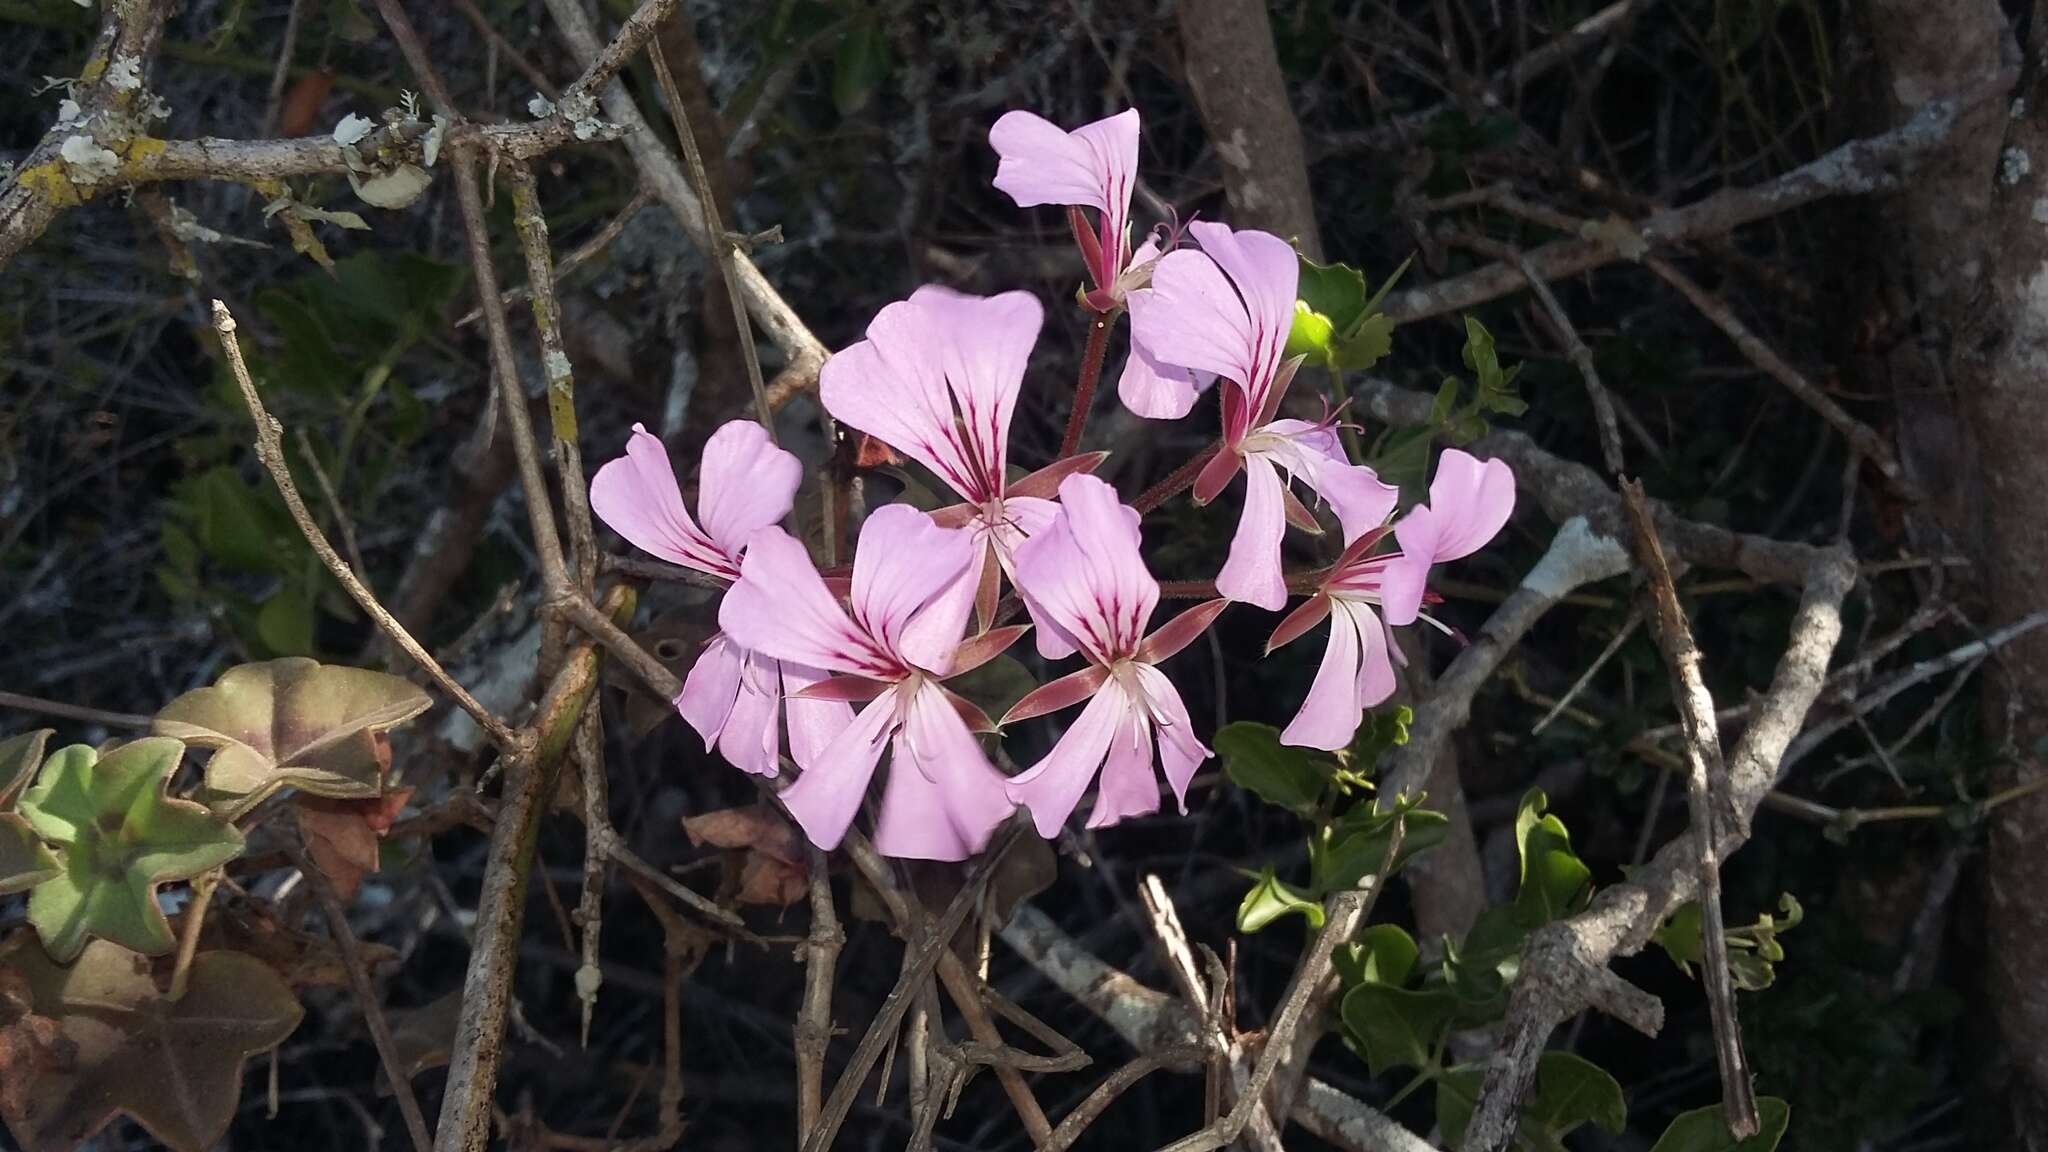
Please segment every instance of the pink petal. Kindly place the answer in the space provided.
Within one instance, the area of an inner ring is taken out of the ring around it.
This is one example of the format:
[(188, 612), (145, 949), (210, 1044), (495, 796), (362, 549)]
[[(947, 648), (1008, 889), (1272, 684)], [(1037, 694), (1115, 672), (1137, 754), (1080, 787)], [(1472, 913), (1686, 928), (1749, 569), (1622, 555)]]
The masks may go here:
[[(1379, 571), (1379, 599), (1388, 624), (1396, 626), (1412, 624), (1418, 618), (1432, 561), (1429, 553), (1409, 553), (1405, 551), (1393, 554)], [(1417, 506), (1403, 521), (1412, 518), (1423, 506)]]
[(896, 732), (900, 691), (892, 691), (865, 707), (842, 733), (817, 756), (813, 764), (779, 798), (815, 846), (827, 851), (837, 847), (860, 806), (889, 737)]
[(718, 428), (705, 443), (699, 471), (698, 511), (705, 531), (728, 555), (739, 555), (753, 531), (778, 522), (788, 515), (802, 475), (802, 465), (794, 455), (777, 447), (760, 424), (750, 420), (733, 420)]
[(718, 749), (730, 763), (748, 773), (772, 777), (778, 773), (780, 762), (779, 724), (781, 700), (780, 673), (774, 661), (755, 653), (749, 653), (741, 672), (737, 696), (719, 738)]
[(970, 453), (1000, 493), (1007, 468), (1007, 436), (1029, 356), (1043, 324), (1043, 307), (1034, 295), (1020, 290), (983, 298), (933, 284), (916, 290), (909, 300), (928, 313), (940, 367), (951, 390)]
[(1285, 441), (1286, 447), (1273, 455), (1292, 473), (1306, 483), (1330, 504), (1343, 527), (1347, 543), (1383, 524), (1399, 502), (1399, 489), (1381, 482), (1370, 467), (1350, 462), (1334, 429), (1300, 420), (1276, 420), (1260, 429), (1259, 442), (1264, 443), (1269, 436)]
[(1462, 450), (1446, 449), (1440, 456), (1425, 515), (1412, 526), (1407, 523), (1425, 510), (1419, 507), (1395, 529), (1403, 551), (1427, 555), (1436, 563), (1459, 559), (1479, 550), (1499, 532), (1513, 511), (1515, 492), (1513, 474), (1505, 462), (1498, 460), (1481, 461)]
[(1360, 659), (1360, 635), (1356, 619), (1340, 604), (1330, 615), (1328, 644), (1312, 686), (1300, 709), (1281, 734), (1282, 743), (1328, 750), (1347, 748), (1362, 719), (1363, 708), (1358, 699)]
[(1255, 453), (1244, 458), (1247, 481), (1245, 505), (1227, 559), (1216, 580), (1218, 592), (1228, 599), (1248, 603), (1272, 611), (1283, 607), (1287, 597), (1280, 546), (1285, 530), (1281, 477), (1269, 459)]
[[(970, 530), (939, 528), (928, 515), (906, 504), (890, 504), (874, 511), (862, 525), (853, 568), (851, 598), (855, 619), (882, 648), (913, 666), (942, 674), (963, 634), (972, 608), (974, 584), (966, 581), (981, 554)], [(964, 595), (941, 596), (957, 585), (964, 585)]]
[(677, 711), (704, 739), (707, 752), (714, 748), (732, 710), (739, 687), (741, 671), (747, 654), (721, 632), (713, 636), (703, 647), (685, 679), (683, 687), (674, 702)]
[(868, 338), (831, 356), (820, 373), (820, 399), (836, 420), (877, 438), (931, 470), (961, 496), (975, 503), (986, 498), (979, 474), (956, 425), (952, 396), (946, 385), (929, 313), (909, 300), (884, 306), (867, 328)]
[(1179, 691), (1158, 668), (1141, 665), (1134, 670), (1147, 697), (1158, 744), (1162, 770), (1182, 814), (1187, 814), (1186, 791), (1200, 764), (1214, 754), (1195, 735), (1190, 717)]
[(1003, 500), (1000, 520), (988, 532), (1007, 571), (1014, 566), (1015, 550), (1028, 539), (1049, 527), (1057, 516), (1058, 506), (1054, 499), (1011, 494)]
[[(1029, 603), (1065, 636), (1055, 636), (1050, 646), (1057, 652), (1068, 638), (1075, 639), (1096, 663), (1108, 663), (1135, 652), (1160, 591), (1141, 560), (1138, 512), (1123, 504), (1109, 484), (1091, 475), (1076, 474), (1061, 482), (1060, 514), (1049, 527), (1017, 548), (1016, 583), (1029, 592)], [(1047, 641), (1041, 632), (1040, 653), (1046, 655)]]
[(1340, 602), (1342, 609), (1352, 616), (1363, 645), (1362, 657), (1357, 682), (1358, 701), (1361, 709), (1376, 706), (1391, 697), (1396, 685), (1390, 653), (1394, 653), (1391, 634), (1365, 603), (1352, 601)]
[(1134, 336), (1127, 359), (1118, 379), (1118, 395), (1125, 407), (1135, 415), (1150, 419), (1178, 419), (1187, 415), (1202, 391), (1214, 383), (1215, 377), (1213, 373), (1199, 372), (1161, 362)]
[(660, 440), (636, 422), (624, 455), (601, 466), (591, 480), (589, 494), (592, 511), (607, 525), (641, 550), (679, 565), (729, 578), (737, 574), (736, 551), (723, 548), (694, 523), (685, 508), (666, 449)]
[[(1187, 248), (1168, 253), (1154, 264), (1151, 290), (1131, 293), (1126, 301), (1132, 317), (1132, 339), (1160, 364), (1206, 372), (1238, 382), (1241, 387), (1258, 378), (1265, 359), (1256, 329), (1238, 294), (1218, 264), (1205, 253)], [(1277, 362), (1278, 347), (1270, 358)]]
[[(1198, 221), (1188, 224), (1188, 233), (1228, 276), (1242, 300), (1252, 375), (1232, 377), (1244, 385), (1251, 411), (1263, 412), (1292, 326), (1299, 273), (1298, 257), (1291, 245), (1277, 235), (1253, 230), (1236, 231), (1221, 223)], [(1158, 285), (1158, 271), (1155, 267), (1155, 289)]]
[(719, 609), (720, 628), (738, 644), (778, 659), (825, 670), (896, 680), (902, 673), (898, 661), (850, 620), (818, 574), (803, 546), (777, 526), (759, 529), (750, 540), (736, 584), (725, 594)]
[(796, 693), (825, 677), (824, 671), (783, 660), (779, 664), (785, 695), (785, 711), (791, 757), (799, 767), (808, 770), (818, 758), (854, 721), (855, 713), (849, 703), (826, 700), (809, 700), (796, 697)]
[(1005, 790), (1006, 780), (988, 761), (980, 746), (937, 685), (927, 682), (908, 700), (885, 787), (874, 840), (876, 849), (888, 857), (958, 861), (984, 849), (995, 828), (1014, 810)]
[(1041, 837), (1053, 839), (1081, 799), (1102, 764), (1114, 734), (1130, 722), (1136, 713), (1120, 686), (1108, 682), (1097, 691), (1079, 717), (1069, 726), (1046, 756), (1029, 769), (1008, 781), (1008, 794), (1013, 802), (1028, 808)]
[(1160, 790), (1153, 764), (1153, 744), (1151, 724), (1134, 709), (1126, 712), (1110, 740), (1094, 806), (1086, 825), (1090, 829), (1110, 826), (1128, 818), (1156, 813), (1160, 806)]
[(993, 186), (1009, 195), (1021, 207), (1053, 204), (1091, 207), (1120, 219), (1126, 217), (1136, 169), (1140, 122), (1134, 108), (1068, 133), (1031, 112), (1017, 110), (1004, 114), (990, 130), (990, 143), (1001, 159)]

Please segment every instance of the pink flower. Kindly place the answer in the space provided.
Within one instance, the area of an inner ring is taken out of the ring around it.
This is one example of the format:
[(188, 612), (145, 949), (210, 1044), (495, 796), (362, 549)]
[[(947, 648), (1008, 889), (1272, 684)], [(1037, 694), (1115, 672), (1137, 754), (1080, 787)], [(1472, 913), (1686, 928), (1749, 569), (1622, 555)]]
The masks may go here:
[(887, 505), (870, 514), (861, 533), (853, 566), (850, 617), (827, 587), (801, 544), (776, 527), (761, 528), (750, 540), (739, 579), (720, 606), (720, 625), (737, 642), (775, 658), (838, 673), (799, 692), (799, 699), (865, 701), (867, 706), (808, 765), (781, 799), (815, 845), (836, 848), (864, 798), (885, 746), (894, 745), (874, 839), (878, 851), (896, 857), (959, 861), (979, 851), (1012, 808), (1004, 790), (1005, 778), (989, 763), (964, 716), (992, 729), (978, 711), (942, 686), (934, 669), (966, 670), (996, 655), (1024, 629), (998, 629), (960, 644), (970, 602), (945, 595), (971, 564), (977, 544), (966, 530), (941, 528), (930, 516), (906, 505)]
[(1288, 243), (1270, 234), (1197, 221), (1189, 225), (1202, 250), (1179, 249), (1158, 260), (1150, 291), (1130, 297), (1135, 337), (1159, 362), (1222, 377), (1233, 384), (1222, 393), (1223, 448), (1198, 477), (1193, 496), (1206, 504), (1242, 469), (1247, 477), (1246, 505), (1217, 585), (1225, 597), (1273, 610), (1285, 604), (1286, 590), (1281, 567), (1281, 543), (1287, 521), (1316, 531), (1314, 518), (1289, 489), (1291, 480), (1301, 480), (1330, 504), (1350, 539), (1383, 522), (1396, 503), (1398, 490), (1381, 483), (1369, 467), (1349, 463), (1330, 419), (1319, 423), (1274, 417), (1299, 361), (1283, 362), (1282, 353), (1292, 322), (1298, 275), (1297, 255)]
[[(1143, 293), (1162, 248), (1149, 237), (1134, 248), (1130, 241), (1130, 209), (1138, 158), (1140, 119), (1134, 108), (1067, 133), (1032, 112), (1007, 112), (990, 131), (990, 142), (1001, 158), (994, 184), (1022, 207), (1051, 204), (1068, 206), (1070, 223), (1095, 287), (1082, 292), (1082, 304), (1104, 314), (1122, 307), (1131, 296)], [(1185, 415), (1213, 377), (1158, 361), (1133, 334), (1131, 352), (1119, 377), (1118, 396), (1132, 413), (1148, 418), (1175, 419)], [(1097, 226), (1091, 230), (1082, 212), (1083, 207), (1097, 210)]]
[[(1159, 252), (1148, 244), (1133, 252), (1129, 236), (1130, 203), (1136, 180), (1140, 121), (1137, 111), (1132, 109), (1068, 132), (1030, 112), (1015, 109), (1001, 117), (992, 128), (988, 140), (1000, 159), (994, 186), (1009, 195), (1018, 206), (1060, 205), (1069, 207), (1070, 222), (1095, 288), (1084, 293), (1084, 303), (1099, 312), (1113, 311), (1133, 284), (1141, 283), (1145, 267)], [(1097, 211), (1097, 225), (1091, 230), (1080, 210), (1085, 207)]]
[[(1392, 626), (1411, 624), (1420, 616), (1428, 570), (1433, 564), (1461, 558), (1483, 547), (1507, 521), (1514, 504), (1514, 477), (1506, 464), (1497, 460), (1482, 462), (1461, 450), (1443, 452), (1427, 505), (1417, 505), (1392, 530), (1403, 549), (1392, 553), (1368, 555), (1389, 531), (1379, 526), (1354, 538), (1315, 594), (1284, 620), (1267, 644), (1267, 652), (1293, 641), (1326, 616), (1330, 619), (1330, 636), (1321, 665), (1301, 709), (1281, 735), (1284, 743), (1331, 750), (1348, 747), (1366, 709), (1384, 701), (1394, 689)], [(1372, 611), (1374, 604), (1384, 613), (1384, 621)]]
[(1088, 827), (1100, 827), (1159, 810), (1160, 794), (1153, 770), (1155, 742), (1161, 768), (1184, 814), (1186, 789), (1199, 764), (1212, 753), (1195, 736), (1181, 695), (1154, 665), (1182, 649), (1205, 630), (1227, 602), (1218, 599), (1189, 610), (1146, 637), (1142, 631), (1159, 599), (1159, 588), (1140, 558), (1139, 514), (1120, 503), (1109, 485), (1091, 475), (1074, 475), (1061, 482), (1060, 513), (1050, 526), (1018, 549), (1018, 588), (1040, 613), (1039, 650), (1049, 659), (1082, 650), (1091, 666), (1045, 685), (1018, 702), (1003, 723), (1042, 715), (1093, 698), (1043, 761), (1009, 781), (1009, 797), (1030, 809), (1041, 836), (1053, 838), (1100, 771), (1100, 790)]
[(1007, 439), (1027, 360), (1043, 322), (1042, 306), (1024, 291), (983, 298), (929, 285), (882, 309), (867, 328), (867, 338), (832, 356), (821, 373), (821, 399), (835, 419), (878, 438), (932, 471), (965, 502), (934, 514), (943, 527), (969, 526), (978, 545), (956, 593), (980, 604), (985, 622), (996, 604), (998, 568), (986, 564), (991, 555), (1006, 570), (1016, 545), (1051, 522), (1056, 509), (1051, 497), (1063, 475), (1095, 467), (1101, 454), (1074, 456), (1012, 483), (1007, 478)]
[[(666, 450), (659, 438), (635, 424), (624, 455), (601, 466), (590, 483), (590, 504), (595, 515), (637, 547), (663, 559), (727, 581), (738, 579), (745, 542), (754, 531), (787, 516), (803, 470), (796, 457), (774, 446), (759, 423), (737, 419), (719, 428), (707, 441), (701, 463), (698, 508), (702, 526), (686, 510)], [(715, 746), (732, 764), (750, 773), (773, 776), (778, 770), (783, 697), (818, 680), (823, 674), (800, 664), (783, 663), (750, 651), (720, 633), (706, 643), (673, 704), (705, 740), (707, 752)], [(853, 718), (845, 703), (791, 699), (787, 708), (792, 757), (804, 764)]]

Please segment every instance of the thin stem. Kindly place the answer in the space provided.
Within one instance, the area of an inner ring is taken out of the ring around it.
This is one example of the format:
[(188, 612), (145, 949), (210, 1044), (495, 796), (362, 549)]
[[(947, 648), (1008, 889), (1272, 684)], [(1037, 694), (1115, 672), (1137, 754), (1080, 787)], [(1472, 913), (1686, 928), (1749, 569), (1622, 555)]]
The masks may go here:
[(680, 141), (701, 208), (710, 250), (721, 272), (735, 324), (735, 336), (739, 342), (759, 420), (772, 442), (776, 440), (773, 413), (754, 341), (752, 324), (743, 298), (736, 262), (737, 246), (731, 236), (725, 232), (715, 191), (711, 186), (699, 146), (657, 37), (649, 43), (649, 56)]
[(1192, 486), (1205, 466), (1224, 447), (1220, 439), (1202, 450), (1166, 477), (1143, 492), (1131, 505), (1141, 516), (1148, 514), (1169, 499)]
[(801, 1149), (804, 1135), (814, 1129), (823, 1106), (823, 1079), (826, 1056), (832, 1032), (832, 1003), (837, 961), (846, 938), (836, 913), (825, 854), (813, 846), (806, 845), (812, 923), (805, 947), (806, 983), (796, 1031), (798, 1083), (798, 1142)]
[(373, 984), (358, 941), (348, 921), (347, 912), (328, 877), (318, 868), (302, 844), (286, 837), (286, 848), (320, 905), (341, 956), (373, 1042), (400, 1107), (415, 1152), (429, 1152), (434, 1143), (387, 1020), (378, 992)]
[(191, 968), (205, 915), (214, 893), (222, 878), (221, 870), (217, 868), (207, 871), (192, 882), (190, 899), (185, 910), (178, 948), (167, 998), (174, 1003), (181, 1000), (188, 988)]
[(116, 728), (147, 730), (155, 723), (151, 716), (121, 712), (108, 711), (0, 690), (0, 708), (12, 709), (30, 713), (64, 717)]
[(1103, 367), (1108, 338), (1116, 317), (1114, 312), (1092, 312), (1089, 324), (1089, 333), (1069, 418), (1058, 455), (1058, 459), (1065, 459), (1078, 451), (1092, 407), (1096, 390)]
[(524, 750), (524, 740), (460, 685), (386, 609), (333, 547), (308, 510), (294, 482), (283, 454), (280, 425), (267, 411), (251, 379), (236, 334), (236, 323), (223, 301), (212, 302), (213, 321), (232, 374), (241, 391), (256, 428), (255, 451), (279, 489), (290, 514), (315, 553), (380, 630), (429, 675), (471, 717), (502, 752), (515, 756)]

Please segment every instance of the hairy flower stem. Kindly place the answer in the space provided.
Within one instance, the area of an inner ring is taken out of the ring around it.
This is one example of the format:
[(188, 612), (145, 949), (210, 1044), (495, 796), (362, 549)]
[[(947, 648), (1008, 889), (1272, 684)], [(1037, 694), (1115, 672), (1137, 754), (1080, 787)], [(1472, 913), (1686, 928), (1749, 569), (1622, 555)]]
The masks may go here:
[(1141, 516), (1148, 514), (1166, 501), (1194, 484), (1202, 469), (1222, 447), (1222, 441), (1218, 440), (1202, 450), (1165, 478), (1143, 492), (1131, 505)]
[(1062, 460), (1077, 453), (1088, 420), (1105, 359), (1107, 340), (1117, 315), (1113, 312), (1092, 312), (1089, 326), (1089, 333), (1069, 419), (1057, 458)]

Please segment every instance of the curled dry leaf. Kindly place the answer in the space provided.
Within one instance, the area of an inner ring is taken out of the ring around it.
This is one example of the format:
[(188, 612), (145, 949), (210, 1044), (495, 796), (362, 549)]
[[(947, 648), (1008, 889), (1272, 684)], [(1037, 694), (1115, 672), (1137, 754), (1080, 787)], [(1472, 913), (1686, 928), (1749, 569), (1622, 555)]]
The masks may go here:
[(395, 789), (378, 798), (363, 800), (340, 800), (312, 797), (301, 798), (298, 804), (298, 820), (311, 861), (325, 874), (344, 903), (354, 898), (367, 874), (377, 870), (381, 838), (387, 834), (414, 790), (410, 788)]
[(802, 839), (786, 818), (761, 804), (712, 812), (683, 819), (683, 828), (694, 845), (709, 845), (742, 853), (735, 900), (741, 903), (785, 907), (805, 897), (807, 889), (807, 865)]
[(61, 870), (30, 890), (29, 917), (53, 958), (70, 963), (94, 936), (148, 954), (168, 953), (175, 942), (155, 896), (159, 883), (192, 878), (241, 854), (242, 833), (200, 804), (167, 796), (165, 786), (185, 747), (174, 738), (152, 737), (127, 743), (103, 756), (83, 744), (58, 750), (41, 769), (36, 784), (20, 799), (21, 816), (61, 859)]
[(112, 943), (93, 941), (72, 967), (58, 967), (23, 933), (0, 947), (0, 970), (11, 970), (27, 988), (29, 1012), (0, 1034), (0, 1051), (29, 1053), (19, 1061), (30, 1075), (17, 1082), (11, 1062), (0, 1095), (0, 1112), (17, 1145), (29, 1152), (69, 1152), (125, 1112), (174, 1152), (203, 1152), (220, 1141), (236, 1112), (245, 1058), (279, 1045), (298, 1026), (303, 1010), (284, 983), (260, 961), (231, 952), (202, 952), (193, 959), (186, 995), (174, 1003), (157, 989), (147, 961)]
[(214, 685), (182, 695), (157, 713), (153, 731), (216, 750), (206, 769), (206, 789), (241, 811), (276, 788), (287, 785), (315, 795), (339, 799), (377, 798), (390, 754), (382, 733), (419, 715), (432, 704), (426, 693), (401, 677), (294, 657), (237, 666), (224, 673)]

